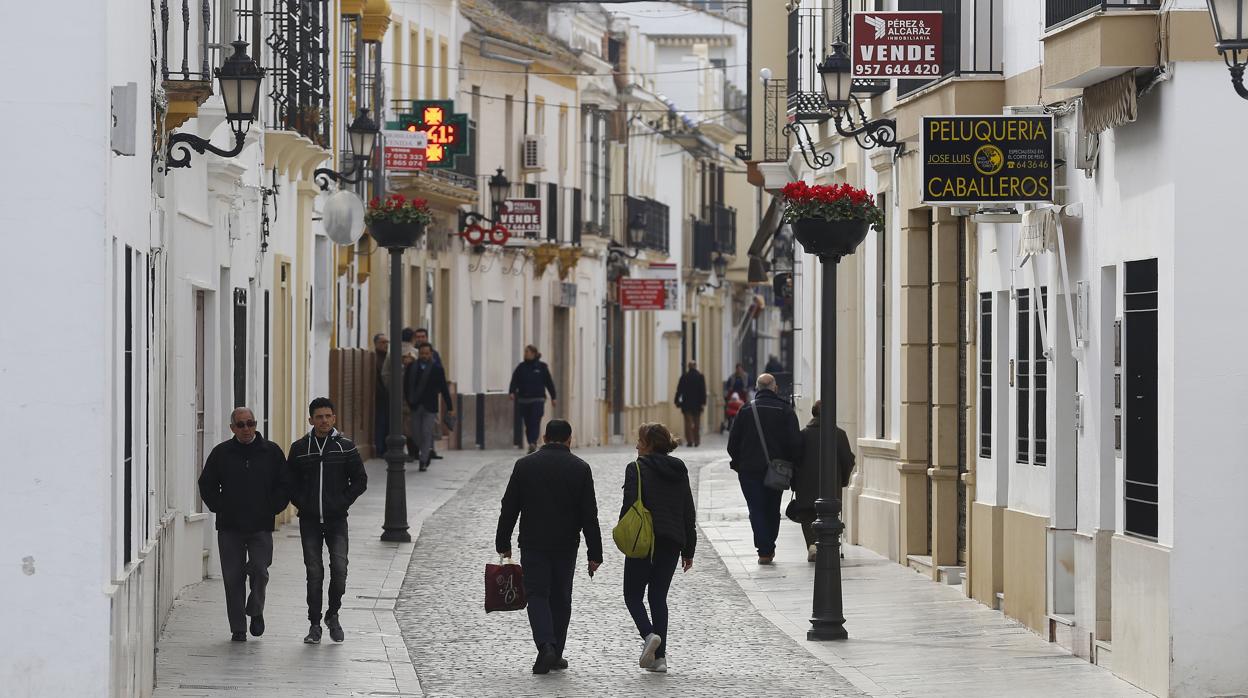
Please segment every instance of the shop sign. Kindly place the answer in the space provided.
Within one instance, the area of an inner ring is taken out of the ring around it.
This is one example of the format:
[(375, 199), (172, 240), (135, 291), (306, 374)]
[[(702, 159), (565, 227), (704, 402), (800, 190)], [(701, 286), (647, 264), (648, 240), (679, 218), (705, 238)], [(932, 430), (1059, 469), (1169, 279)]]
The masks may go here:
[(470, 128), (467, 114), (455, 113), (453, 100), (416, 100), (411, 103), (411, 113), (400, 114), (396, 121), (387, 122), (387, 128), (425, 134), (427, 141), (425, 159), (429, 168), (450, 168), (455, 166), (455, 161), (458, 156), (469, 154)]
[(617, 296), (622, 310), (629, 311), (662, 310), (678, 310), (676, 289), (677, 281), (658, 278), (641, 278), (623, 277), (618, 280)]
[(426, 155), (427, 135), (423, 132), (415, 132), (404, 130), (385, 130), (383, 137), (382, 145), (384, 156), (384, 167), (388, 172), (425, 170), (427, 168)]
[(1035, 202), (1051, 202), (1054, 194), (1053, 174), (1054, 170), (1053, 122), (1050, 115), (1034, 116), (927, 116), (923, 118), (921, 140), (923, 203), (940, 205)]
[(506, 200), (498, 217), (498, 223), (506, 228), (511, 235), (521, 237), (540, 237), (544, 230), (542, 223), (542, 198), (517, 198)]
[(854, 13), (851, 56), (854, 78), (884, 78), (938, 77), (943, 73), (941, 47), (943, 13), (939, 11), (901, 12), (862, 12)]

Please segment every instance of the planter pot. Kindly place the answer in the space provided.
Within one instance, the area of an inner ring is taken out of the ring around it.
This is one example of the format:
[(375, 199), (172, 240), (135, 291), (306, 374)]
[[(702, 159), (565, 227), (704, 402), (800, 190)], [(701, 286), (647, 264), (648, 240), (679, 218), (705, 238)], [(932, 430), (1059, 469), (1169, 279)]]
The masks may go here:
[(370, 233), (379, 246), (391, 249), (413, 247), (423, 237), (426, 225), (418, 223), (400, 223), (389, 221), (377, 221), (369, 225)]
[(869, 227), (868, 221), (859, 220), (829, 220), (821, 218), (806, 218), (795, 220), (790, 223), (794, 236), (802, 245), (806, 252), (821, 257), (829, 256), (838, 258), (851, 254), (866, 237)]

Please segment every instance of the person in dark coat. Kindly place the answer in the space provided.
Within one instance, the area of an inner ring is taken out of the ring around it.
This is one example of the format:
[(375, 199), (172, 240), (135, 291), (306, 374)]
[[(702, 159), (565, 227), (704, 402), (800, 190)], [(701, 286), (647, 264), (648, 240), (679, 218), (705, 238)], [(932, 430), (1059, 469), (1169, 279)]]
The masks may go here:
[[(437, 349), (433, 347), (429, 340), (429, 334), (427, 328), (416, 328), (413, 334), (413, 339), (417, 349), (421, 344), (430, 343), (433, 363), (442, 369), (445, 374), (446, 369), (442, 361), (440, 354)], [(439, 460), (443, 457), (437, 453), (435, 448), (431, 445), (429, 449), (429, 460)], [(450, 404), (448, 400), (448, 409)], [(450, 414), (453, 416), (453, 410)]]
[(376, 375), (374, 410), (374, 457), (382, 457), (386, 449), (385, 441), (389, 431), (389, 395), (386, 383), (386, 374), (389, 369), (387, 361), (389, 346), (389, 338), (383, 333), (378, 333), (373, 336), (373, 342), (376, 361)]
[[(815, 502), (819, 498), (820, 456), (819, 434), (820, 428), (820, 401), (816, 401), (812, 408), (812, 419), (801, 432), (802, 442), (802, 455), (796, 467), (792, 484), (795, 498), (794, 517), (801, 525), (808, 550), (808, 561), (815, 562), (817, 537), (812, 525), (816, 517)], [(837, 460), (841, 489), (848, 487), (855, 462), (855, 458), (846, 432), (838, 426), (835, 430), (837, 443)]]
[[(664, 424), (653, 423), (640, 426), (637, 443), (638, 458), (625, 469), (621, 519), (637, 500), (639, 469), (642, 502), (652, 515), (655, 542), (651, 558), (626, 558), (624, 570), (624, 599), (644, 644), (639, 663), (642, 668), (662, 673), (667, 671), (666, 652), (668, 636), (668, 616), (667, 595), (679, 559), (685, 572), (692, 567), (696, 543), (696, 512), (686, 464), (668, 454), (679, 445)], [(644, 603), (648, 586), (649, 617)]]
[(440, 412), (439, 397), (452, 417), (455, 413), (444, 370), (434, 359), (432, 346), (427, 342), (419, 345), (417, 360), (405, 370), (405, 385), (404, 394), (411, 411), (411, 431), (416, 441), (419, 471), (424, 472), (429, 468), (434, 439), (434, 428)]
[[(775, 378), (770, 374), (764, 373), (757, 379), (755, 399), (745, 405), (735, 419), (729, 434), (727, 449), (731, 459), (731, 468), (737, 472), (742, 492), (746, 500), (759, 564), (772, 564), (780, 525), (780, 509), (783, 492), (764, 486), (764, 478), (768, 468), (768, 458), (796, 463), (801, 456), (801, 435), (798, 420), (790, 405), (777, 395)], [(766, 452), (764, 450), (762, 438), (766, 438)]]
[(692, 447), (700, 446), (700, 420), (707, 401), (707, 390), (704, 376), (697, 369), (696, 362), (690, 361), (688, 365), (688, 370), (679, 379), (674, 400), (675, 404), (681, 411), (684, 418), (685, 442)]
[(318, 645), (322, 637), (321, 616), (324, 576), (323, 547), (329, 549), (330, 579), (328, 591), (328, 605), (323, 620), (334, 642), (344, 642), (345, 636), (338, 616), (346, 586), (348, 559), (348, 533), (347, 520), (349, 507), (366, 491), (367, 477), (361, 457), (354, 443), (335, 429), (336, 417), (333, 403), (328, 398), (318, 397), (309, 404), (309, 422), (313, 428), (303, 437), (291, 445), (287, 461), (287, 487), (292, 501), (298, 509), (299, 529), (307, 578), (307, 598), (310, 629), (303, 642)]
[[(198, 481), (201, 497), (209, 510), (215, 513), (222, 575), (225, 588), (227, 614), (233, 641), (247, 641), (246, 616), (251, 616), (250, 631), (253, 636), (261, 636), (265, 629), (263, 614), (273, 552), (272, 533), (275, 527), (275, 516), (285, 509), (288, 503), (283, 476), (285, 455), (279, 446), (267, 440), (257, 432), (254, 412), (249, 407), (238, 407), (231, 413), (229, 426), (235, 437), (216, 446), (208, 456)], [(248, 581), (251, 595), (246, 595)]]
[(512, 533), (519, 518), (519, 538), (529, 621), (538, 655), (532, 669), (534, 674), (546, 674), (552, 669), (568, 668), (563, 656), (570, 621), (574, 572), (582, 531), (587, 549), (588, 571), (591, 578), (602, 563), (603, 553), (592, 472), (588, 464), (570, 452), (572, 426), (564, 420), (552, 420), (547, 424), (542, 449), (517, 460), (503, 497), (494, 546), (501, 557), (510, 558)]
[(530, 344), (525, 347), (523, 360), (513, 372), (508, 391), (511, 398), (518, 406), (524, 424), (529, 454), (536, 450), (544, 410), (546, 395), (549, 391), (552, 408), (556, 406), (556, 392), (552, 376), (546, 363), (541, 361), (541, 355), (535, 346)]
[(742, 398), (748, 397), (748, 376), (742, 364), (737, 363), (734, 372), (725, 380), (724, 387), (724, 396), (727, 400), (731, 394), (735, 392), (739, 394)]

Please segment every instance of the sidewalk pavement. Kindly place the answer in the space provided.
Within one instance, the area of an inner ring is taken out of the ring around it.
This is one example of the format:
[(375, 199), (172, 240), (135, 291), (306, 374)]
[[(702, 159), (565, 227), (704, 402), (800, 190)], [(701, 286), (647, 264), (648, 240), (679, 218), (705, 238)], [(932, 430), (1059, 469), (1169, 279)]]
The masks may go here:
[(937, 583), (866, 549), (847, 545), (842, 568), (844, 608), (849, 641), (815, 642), (805, 641), (811, 615), (814, 563), (807, 563), (805, 543), (799, 525), (784, 519), (774, 567), (759, 566), (744, 501), (734, 472), (729, 469), (726, 456), (704, 465), (699, 476), (698, 509), (699, 526), (761, 614), (869, 696), (1037, 696), (1093, 696), (1101, 698), (1150, 695), (1047, 641), (1000, 613), (964, 596), (958, 588)]
[[(394, 617), (394, 607), (415, 543), (384, 543), (379, 540), (384, 513), (386, 481), (385, 462), (376, 458), (367, 462), (368, 488), (351, 509), (348, 584), (340, 616), (347, 638), (343, 644), (333, 643), (326, 632), (320, 645), (304, 645), (301, 640), (308, 628), (305, 575), (296, 521), (274, 532), (274, 556), (267, 593), (265, 635), (242, 643), (231, 642), (224, 607), (224, 592), (218, 569), (211, 570), (212, 577), (181, 591), (158, 643), (156, 698), (219, 696), (421, 696), (421, 687)], [(411, 537), (416, 541), (423, 521), (490, 461), (514, 458), (511, 452), (452, 451), (423, 474), (407, 468), (407, 504)]]

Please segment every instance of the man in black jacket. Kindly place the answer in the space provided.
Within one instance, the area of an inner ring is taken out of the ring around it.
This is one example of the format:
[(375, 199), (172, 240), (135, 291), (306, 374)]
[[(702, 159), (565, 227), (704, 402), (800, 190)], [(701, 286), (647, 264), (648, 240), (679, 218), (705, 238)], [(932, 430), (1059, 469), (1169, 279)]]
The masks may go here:
[(327, 610), (323, 618), (335, 643), (346, 639), (338, 615), (346, 586), (348, 539), (347, 515), (349, 507), (366, 490), (367, 476), (359, 453), (354, 443), (335, 429), (336, 418), (333, 404), (328, 398), (318, 397), (311, 402), (309, 408), (311, 431), (291, 446), (287, 463), (287, 486), (292, 501), (298, 508), (300, 531), (307, 578), (307, 599), (310, 630), (303, 642), (317, 645), (322, 638), (321, 619), (324, 573), (322, 547), (328, 548), (330, 559), (330, 576)]
[(679, 379), (674, 400), (676, 406), (681, 410), (684, 420), (685, 443), (692, 448), (700, 445), (700, 419), (707, 400), (707, 390), (704, 376), (697, 370), (696, 362), (690, 361), (688, 365), (688, 370)]
[(519, 416), (523, 419), (529, 454), (537, 449), (538, 436), (543, 416), (546, 393), (549, 392), (552, 407), (556, 406), (556, 392), (552, 376), (546, 363), (541, 361), (541, 354), (534, 345), (527, 345), (524, 351), (524, 360), (514, 369), (508, 391), (510, 396), (517, 403)]
[(603, 554), (592, 473), (589, 465), (570, 452), (571, 426), (564, 420), (552, 420), (547, 425), (542, 449), (516, 461), (503, 500), (496, 536), (496, 551), (505, 558), (511, 557), (511, 537), (518, 517), (520, 521), (519, 543), (521, 547), (528, 615), (538, 654), (532, 673), (544, 674), (555, 668), (567, 668), (563, 657), (570, 617), (574, 571), (582, 530), (586, 541), (589, 573), (591, 577), (602, 562)]
[[(227, 612), (233, 641), (246, 641), (246, 616), (251, 616), (250, 630), (253, 636), (261, 636), (265, 628), (263, 613), (273, 551), (272, 533), (276, 515), (287, 507), (288, 500), (283, 483), (283, 465), (286, 457), (278, 445), (266, 440), (256, 430), (257, 423), (253, 411), (246, 407), (238, 407), (231, 413), (229, 426), (235, 437), (216, 446), (207, 458), (198, 483), (202, 500), (216, 516), (216, 525)], [(245, 598), (246, 580), (250, 582), (250, 596)]]
[(729, 435), (727, 450), (731, 458), (731, 467), (737, 472), (742, 492), (746, 500), (759, 564), (772, 564), (780, 525), (780, 508), (783, 492), (763, 485), (768, 466), (768, 457), (795, 463), (801, 458), (802, 442), (798, 420), (791, 406), (776, 394), (776, 380), (771, 374), (764, 373), (757, 378), (755, 399), (743, 407), (734, 422)]
[(411, 364), (405, 372), (405, 397), (410, 407), (411, 431), (415, 437), (420, 472), (426, 471), (430, 464), (434, 438), (434, 429), (439, 413), (439, 396), (443, 401), (450, 416), (455, 415), (454, 408), (443, 367), (435, 360), (432, 346), (426, 342), (419, 345), (417, 361)]

